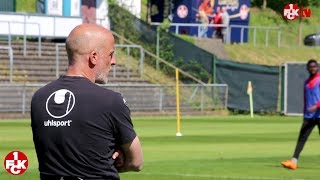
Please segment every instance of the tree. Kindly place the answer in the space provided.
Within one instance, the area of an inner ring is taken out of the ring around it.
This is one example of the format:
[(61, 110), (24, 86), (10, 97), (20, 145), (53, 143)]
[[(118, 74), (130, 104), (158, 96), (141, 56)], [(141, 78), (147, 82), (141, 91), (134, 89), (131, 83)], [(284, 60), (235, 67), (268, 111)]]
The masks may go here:
[[(300, 14), (299, 19), (299, 32), (298, 39), (299, 37), (298, 42), (299, 46), (303, 45), (302, 44), (302, 17)], [(300, 12), (302, 12), (302, 7), (305, 7), (309, 5), (309, 1), (303, 0), (298, 0), (298, 1), (297, 3), (300, 8)]]
[(266, 9), (267, 7), (267, 0), (263, 0), (263, 4), (262, 9)]
[(309, 0), (309, 4), (313, 6), (319, 7), (320, 5), (320, 1), (318, 0)]
[(151, 22), (151, 0), (147, 0), (147, 9), (146, 18), (146, 22), (149, 23)]

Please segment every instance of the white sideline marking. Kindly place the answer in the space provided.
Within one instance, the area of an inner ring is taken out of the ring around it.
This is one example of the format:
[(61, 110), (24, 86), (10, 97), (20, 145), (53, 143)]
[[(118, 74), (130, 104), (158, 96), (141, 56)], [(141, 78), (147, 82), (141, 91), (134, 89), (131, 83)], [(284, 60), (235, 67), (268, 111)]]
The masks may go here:
[[(238, 179), (255, 180), (284, 180), (289, 178), (284, 178), (266, 177), (253, 177), (247, 176), (249, 177), (244, 176), (240, 177), (232, 176), (217, 176), (205, 174), (177, 174), (171, 173), (173, 174), (167, 173), (137, 173), (134, 175), (151, 175), (168, 176), (172, 176), (189, 177), (198, 177), (205, 178), (222, 179)], [(294, 178), (290, 180), (305, 180), (303, 179), (296, 179)]]

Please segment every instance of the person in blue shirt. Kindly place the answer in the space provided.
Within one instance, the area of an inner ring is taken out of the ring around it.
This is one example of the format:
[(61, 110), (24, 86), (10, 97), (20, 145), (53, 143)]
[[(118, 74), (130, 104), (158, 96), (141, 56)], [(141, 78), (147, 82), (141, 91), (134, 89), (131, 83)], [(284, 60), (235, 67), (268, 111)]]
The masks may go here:
[(304, 118), (298, 139), (298, 140), (292, 160), (287, 160), (282, 162), (283, 167), (294, 170), (298, 168), (297, 164), (299, 156), (308, 138), (315, 126), (319, 126), (318, 127), (320, 131), (320, 74), (318, 71), (318, 64), (316, 60), (312, 59), (307, 62), (307, 69), (309, 73), (309, 78), (305, 81), (304, 86)]

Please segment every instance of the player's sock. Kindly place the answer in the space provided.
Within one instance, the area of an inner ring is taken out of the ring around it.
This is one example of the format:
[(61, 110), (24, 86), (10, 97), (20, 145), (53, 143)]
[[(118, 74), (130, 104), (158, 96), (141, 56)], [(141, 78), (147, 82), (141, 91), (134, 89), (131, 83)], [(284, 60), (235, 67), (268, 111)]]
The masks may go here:
[(297, 158), (292, 158), (291, 161), (296, 164), (297, 164), (298, 160)]

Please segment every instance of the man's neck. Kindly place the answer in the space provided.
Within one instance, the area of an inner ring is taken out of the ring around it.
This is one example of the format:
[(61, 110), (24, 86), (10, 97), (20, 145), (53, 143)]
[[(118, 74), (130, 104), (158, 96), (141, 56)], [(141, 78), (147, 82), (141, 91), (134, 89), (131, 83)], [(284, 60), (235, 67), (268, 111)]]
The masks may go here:
[(84, 77), (88, 79), (92, 82), (95, 82), (94, 76), (92, 76), (92, 74), (84, 72), (85, 71), (81, 71), (81, 68), (77, 68), (75, 67), (69, 66), (67, 72), (66, 71), (66, 76), (71, 76)]

